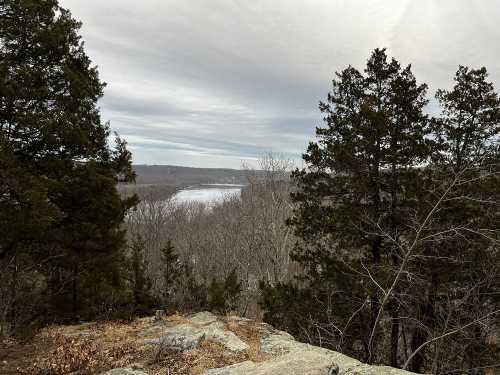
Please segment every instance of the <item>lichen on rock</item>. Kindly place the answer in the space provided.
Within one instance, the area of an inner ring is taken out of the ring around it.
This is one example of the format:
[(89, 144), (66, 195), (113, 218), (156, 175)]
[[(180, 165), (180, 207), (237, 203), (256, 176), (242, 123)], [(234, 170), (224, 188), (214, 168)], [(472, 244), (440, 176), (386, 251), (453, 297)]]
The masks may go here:
[(164, 327), (160, 332), (160, 337), (153, 339), (148, 339), (144, 341), (148, 344), (161, 345), (162, 347), (181, 351), (191, 350), (198, 347), (203, 340), (210, 340), (220, 344), (228, 351), (234, 353), (241, 353), (249, 350), (249, 345), (243, 341), (231, 331), (225, 329), (225, 324), (212, 314), (205, 312), (189, 318), (187, 323), (183, 323), (172, 327)]

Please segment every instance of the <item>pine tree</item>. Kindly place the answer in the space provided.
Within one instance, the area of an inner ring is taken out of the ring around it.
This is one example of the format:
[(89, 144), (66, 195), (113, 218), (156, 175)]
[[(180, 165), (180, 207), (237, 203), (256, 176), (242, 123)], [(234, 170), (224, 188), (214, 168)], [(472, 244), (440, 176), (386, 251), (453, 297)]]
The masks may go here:
[[(30, 220), (30, 236), (18, 231), (9, 238), (0, 240), (0, 257), (5, 258), (25, 252), (33, 253), (39, 259), (53, 259), (44, 266), (56, 315), (64, 314), (75, 317), (81, 314), (95, 314), (105, 298), (121, 287), (121, 278), (125, 240), (121, 225), (127, 210), (135, 204), (137, 198), (121, 199), (116, 188), (118, 180), (133, 180), (130, 154), (126, 149), (126, 144), (118, 138), (116, 150), (108, 147), (109, 125), (102, 123), (97, 102), (103, 93), (104, 84), (100, 82), (97, 69), (86, 54), (78, 30), (81, 24), (72, 18), (70, 12), (60, 7), (57, 0), (5, 0), (0, 5), (0, 130), (2, 163), (7, 163), (21, 173), (1, 182), (1, 191), (18, 191), (17, 195), (3, 195), (1, 203), (16, 208), (16, 217), (30, 216), (35, 210), (34, 220)], [(6, 221), (6, 212), (1, 212), (1, 224)], [(25, 184), (29, 180), (34, 192)]]
[(151, 308), (153, 302), (153, 298), (151, 294), (152, 284), (151, 280), (146, 276), (147, 268), (144, 251), (144, 242), (140, 236), (138, 237), (134, 239), (130, 247), (131, 254), (132, 288), (134, 303), (134, 307), (136, 311), (140, 311)]
[[(304, 157), (308, 169), (294, 171), (293, 177), (298, 186), (292, 197), (297, 206), (290, 222), (299, 240), (292, 256), (305, 267), (304, 281), (311, 289), (311, 293), (301, 293), (321, 302), (324, 311), (335, 311), (335, 324), (346, 324), (353, 310), (360, 312), (350, 323), (349, 340), (342, 338), (345, 351), (358, 355), (353, 347), (364, 347), (363, 359), (372, 360), (367, 336), (371, 330), (379, 306), (380, 290), (364, 276), (367, 270), (378, 278), (386, 277), (399, 262), (398, 243), (404, 230), (403, 216), (417, 203), (410, 199), (417, 174), (414, 167), (428, 160), (433, 143), (428, 139), (431, 129), (423, 108), (427, 103), (426, 94), (427, 86), (418, 84), (409, 66), (402, 68), (396, 60), (388, 60), (385, 50), (376, 49), (372, 54), (363, 74), (351, 66), (337, 74), (332, 91), (320, 106), (326, 126), (317, 128), (318, 142), (311, 142)], [(391, 306), (393, 351), (390, 361), (397, 362), (397, 339), (399, 335), (398, 305), (395, 300)], [(332, 324), (327, 315), (319, 311), (315, 319), (322, 325)], [(377, 228), (392, 235), (396, 243), (390, 243)]]
[[(460, 66), (454, 78), (455, 84), (451, 90), (438, 90), (436, 97), (443, 113), (434, 120), (439, 152), (434, 154), (434, 162), (429, 169), (428, 190), (435, 190), (434, 186), (449, 186), (455, 178), (460, 180), (449, 194), (425, 232), (425, 236), (432, 236), (432, 242), (422, 249), (422, 254), (409, 271), (416, 276), (418, 282), (413, 292), (415, 302), (409, 309), (415, 312), (415, 321), (421, 321), (411, 330), (410, 350), (416, 350), (432, 336), (431, 332), (442, 332), (454, 324), (457, 328), (500, 308), (499, 300), (494, 297), (500, 289), (500, 278), (494, 270), (500, 265), (500, 256), (498, 252), (500, 218), (498, 208), (500, 197), (500, 169), (499, 148), (500, 100), (491, 82), (487, 81), (487, 72), (485, 68), (475, 69)], [(446, 345), (450, 352), (464, 350), (464, 367), (473, 368), (488, 365), (499, 356), (489, 338), (488, 325), (484, 324), (484, 329), (474, 326), (456, 335), (441, 345)], [(424, 347), (412, 358), (409, 369), (416, 372), (428, 370), (436, 373), (438, 369), (429, 367), (430, 348)], [(447, 315), (446, 325), (440, 318), (444, 310)], [(441, 367), (448, 361), (440, 360)], [(441, 355), (446, 359), (446, 350)], [(442, 233), (439, 237), (433, 233)], [(460, 305), (460, 309), (452, 308)]]
[(170, 240), (165, 244), (167, 245), (160, 249), (161, 253), (161, 271), (163, 278), (163, 284), (161, 287), (161, 291), (164, 308), (170, 308), (175, 305), (174, 301), (175, 293), (180, 288), (178, 284), (182, 275), (182, 264), (180, 261)]
[(393, 60), (388, 63), (384, 50), (375, 50), (369, 60), (364, 75), (351, 66), (338, 74), (327, 102), (320, 105), (327, 126), (317, 129), (318, 141), (311, 143), (304, 157), (308, 168), (295, 171), (293, 176), (297, 185), (292, 197), (296, 205), (294, 214), (289, 221), (298, 239), (293, 255), (303, 268), (303, 274), (292, 282), (275, 286), (261, 285), (265, 320), (290, 331), (302, 339), (328, 346), (365, 360), (405, 367), (417, 372), (441, 373), (461, 366), (465, 369), (492, 365), (498, 357), (499, 349), (492, 338), (500, 320), (500, 278), (496, 269), (500, 266), (499, 237), (499, 145), (500, 103), (485, 69), (472, 70), (461, 66), (457, 73), (453, 90), (439, 90), (436, 96), (444, 113), (435, 118), (428, 118), (424, 113), (426, 86), (417, 84), (409, 67), (403, 69)]
[(234, 269), (222, 280), (218, 280), (214, 277), (212, 280), (208, 290), (208, 294), (209, 306), (211, 310), (221, 313), (226, 313), (235, 309), (242, 290), (241, 284), (237, 275), (236, 269)]
[(237, 270), (233, 269), (227, 276), (224, 281), (224, 285), (225, 307), (226, 311), (233, 311), (237, 308), (238, 300), (243, 289), (240, 281), (238, 277)]
[(486, 157), (498, 156), (499, 145), (500, 99), (495, 91), (492, 83), (487, 81), (488, 75), (486, 68), (472, 69), (460, 66), (454, 77), (455, 85), (451, 91), (438, 90), (436, 97), (442, 109), (442, 116), (437, 120), (439, 141), (444, 145), (442, 155), (448, 164), (452, 166), (455, 171), (460, 169), (464, 164), (472, 162), (476, 163)]

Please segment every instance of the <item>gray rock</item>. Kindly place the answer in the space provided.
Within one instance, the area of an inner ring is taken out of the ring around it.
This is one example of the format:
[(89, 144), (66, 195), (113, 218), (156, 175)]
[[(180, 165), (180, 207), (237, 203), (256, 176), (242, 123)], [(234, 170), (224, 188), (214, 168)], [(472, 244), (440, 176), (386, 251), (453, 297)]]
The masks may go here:
[(198, 328), (185, 323), (172, 327), (164, 329), (162, 336), (156, 339), (145, 340), (145, 343), (149, 344), (160, 345), (161, 347), (184, 351), (198, 347), (201, 342), (205, 337), (205, 334)]
[[(271, 326), (266, 324), (256, 324), (255, 327), (262, 336), (260, 343), (261, 352), (273, 357), (263, 362), (257, 363), (248, 361), (220, 368), (206, 371), (205, 375), (333, 375), (411, 375), (412, 373), (401, 370), (383, 366), (370, 366), (337, 352), (296, 341), (290, 334), (275, 329)], [(155, 334), (161, 337), (146, 342), (184, 351), (196, 348), (204, 340), (211, 340), (221, 344), (229, 351), (235, 353), (246, 352), (250, 346), (232, 332), (227, 330), (224, 323), (208, 311), (192, 315), (187, 322), (172, 327), (161, 325), (147, 331), (148, 334)], [(242, 325), (249, 324), (247, 320), (231, 317), (227, 320)], [(117, 372), (115, 373), (106, 373), (106, 375), (141, 375), (143, 373)], [(130, 369), (118, 369), (128, 371), (135, 371)]]
[(103, 373), (100, 375), (148, 375), (147, 373), (139, 370), (135, 370), (131, 368), (116, 368), (118, 369), (113, 369)]
[(219, 321), (208, 326), (203, 328), (203, 332), (205, 333), (205, 337), (221, 344), (228, 350), (234, 353), (241, 353), (247, 351), (250, 347), (231, 331), (224, 330), (223, 325), (219, 324)]
[(273, 332), (274, 335), (278, 335), (284, 339), (292, 340), (293, 341), (295, 340), (293, 336), (285, 331), (275, 330)]
[(235, 353), (240, 353), (248, 350), (249, 346), (235, 335), (233, 332), (225, 330), (222, 322), (217, 321), (205, 326), (199, 326), (186, 323), (164, 329), (161, 337), (144, 341), (148, 344), (161, 345), (162, 347), (171, 348), (177, 350), (184, 351), (196, 348), (205, 338), (221, 344), (229, 351)]
[(204, 375), (234, 375), (247, 374), (251, 372), (253, 375), (253, 370), (255, 370), (256, 366), (255, 362), (249, 361), (245, 361), (243, 362), (227, 366), (220, 368), (213, 369), (206, 371)]
[(405, 371), (383, 366), (372, 366), (364, 364), (357, 360), (337, 352), (295, 341), (293, 337), (285, 332), (270, 329), (261, 340), (261, 353), (276, 356), (269, 360), (260, 363), (246, 362), (236, 365), (208, 371), (205, 375), (241, 375), (245, 374), (260, 375), (342, 375), (346, 374), (373, 375), (410, 375), (411, 373)]
[(246, 362), (217, 369), (208, 370), (204, 375), (244, 375), (248, 374), (255, 375), (345, 375), (349, 374), (354, 375), (415, 375), (415, 374), (401, 370), (383, 366), (372, 366), (363, 364), (356, 360), (336, 352), (311, 346), (307, 346), (299, 350), (293, 350), (288, 353), (284, 354), (260, 363)]
[(332, 358), (320, 354), (313, 351), (308, 351), (303, 353), (292, 352), (272, 359), (264, 362), (258, 363), (246, 362), (240, 366), (230, 366), (223, 368), (206, 371), (206, 375), (243, 375), (247, 374), (258, 375), (330, 375), (330, 370), (333, 365)]
[(169, 327), (163, 324), (155, 324), (149, 327), (148, 327), (141, 331), (137, 334), (139, 337), (151, 337), (149, 336), (157, 337), (163, 334), (163, 332)]
[(278, 331), (275, 333), (269, 334), (261, 339), (261, 352), (265, 354), (273, 355), (274, 354), (282, 354), (287, 353), (293, 350), (300, 350), (305, 348), (307, 349), (308, 345), (295, 341), (293, 337), (287, 333), (282, 331)]
[(209, 312), (205, 311), (206, 312), (202, 312), (192, 315), (188, 320), (190, 323), (200, 325), (207, 325), (218, 321), (218, 318), (213, 314)]

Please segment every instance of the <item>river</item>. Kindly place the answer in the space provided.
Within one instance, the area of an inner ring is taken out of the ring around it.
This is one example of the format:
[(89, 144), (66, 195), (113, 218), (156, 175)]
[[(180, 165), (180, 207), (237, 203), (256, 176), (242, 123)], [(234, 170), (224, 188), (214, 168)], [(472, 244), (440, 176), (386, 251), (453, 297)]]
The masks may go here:
[(245, 185), (227, 184), (204, 184), (185, 188), (179, 191), (173, 196), (173, 200), (177, 203), (182, 204), (194, 202), (199, 203), (203, 203), (209, 205), (218, 204), (229, 197), (240, 196), (242, 190)]

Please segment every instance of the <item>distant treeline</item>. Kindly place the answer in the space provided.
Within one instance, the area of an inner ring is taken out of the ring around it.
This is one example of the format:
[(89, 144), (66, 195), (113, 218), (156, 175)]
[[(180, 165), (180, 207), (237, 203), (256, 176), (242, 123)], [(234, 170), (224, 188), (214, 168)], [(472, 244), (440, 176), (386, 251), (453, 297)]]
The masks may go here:
[[(137, 176), (136, 181), (137, 184), (161, 184), (179, 186), (193, 185), (209, 183), (232, 184), (245, 184), (247, 180), (246, 172), (244, 170), (213, 168), (197, 168), (163, 165), (134, 165), (133, 168)], [(263, 174), (264, 172), (259, 173)]]

